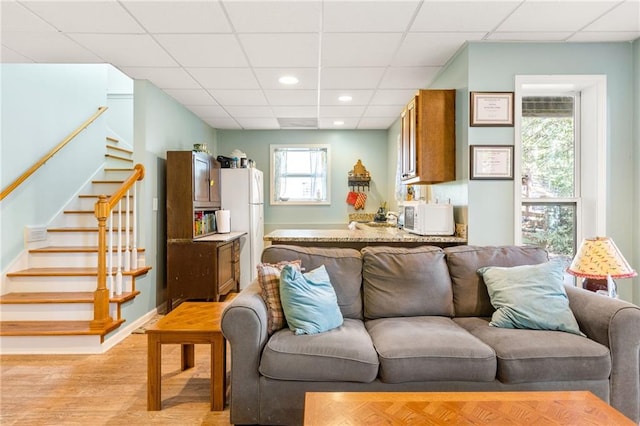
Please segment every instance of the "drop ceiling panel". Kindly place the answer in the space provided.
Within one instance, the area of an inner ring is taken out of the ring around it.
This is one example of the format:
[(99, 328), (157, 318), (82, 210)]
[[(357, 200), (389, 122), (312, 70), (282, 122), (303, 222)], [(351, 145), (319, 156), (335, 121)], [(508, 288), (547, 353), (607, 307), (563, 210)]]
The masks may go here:
[[(61, 33), (52, 33), (48, 32), (42, 33), (8, 32), (3, 32), (1, 41), (4, 46), (35, 62), (44, 63), (95, 63), (104, 62), (104, 60), (85, 48)], [(4, 56), (2, 60), (4, 63)]]
[(0, 23), (1, 23), (3, 33), (7, 31), (52, 32), (58, 31), (52, 26), (23, 6), (16, 2), (7, 2), (3, 1), (1, 5)]
[(217, 105), (215, 100), (208, 92), (201, 90), (197, 89), (165, 89), (164, 91), (184, 105), (190, 105), (188, 106), (199, 105)]
[(61, 31), (72, 33), (126, 33), (130, 34), (139, 33), (144, 33), (144, 30), (117, 1), (28, 1), (23, 4), (46, 21)]
[(487, 32), (493, 29), (521, 3), (512, 1), (425, 1), (422, 5), (411, 28), (411, 32), (451, 32), (455, 31), (470, 32)]
[(361, 117), (365, 109), (365, 106), (324, 106), (320, 105), (320, 116), (325, 118), (329, 117), (338, 118), (342, 117), (346, 118), (351, 117)]
[(265, 90), (264, 92), (270, 105), (277, 106), (285, 106), (289, 105), (304, 106), (317, 105), (318, 98), (318, 94), (316, 90)]
[(527, 32), (494, 32), (486, 39), (490, 40), (501, 41), (564, 41), (572, 35), (572, 32), (533, 32), (535, 33)]
[(119, 67), (134, 66), (143, 66), (174, 67), (178, 65), (149, 35), (137, 34), (70, 34), (69, 37), (93, 52), (107, 62), (115, 64)]
[[(324, 105), (329, 106), (333, 105), (338, 106), (351, 106), (368, 105), (369, 102), (374, 92), (373, 90), (323, 90), (320, 95), (320, 105)], [(344, 95), (352, 96), (352, 100), (347, 102), (341, 101), (337, 98)]]
[(187, 68), (187, 70), (199, 84), (206, 89), (259, 89), (260, 87), (250, 68)]
[[(318, 127), (321, 129), (338, 129), (342, 130), (349, 129), (356, 129), (360, 120), (357, 118), (350, 118), (338, 117), (334, 118), (330, 117), (323, 117), (318, 120)], [(340, 121), (342, 124), (335, 123)]]
[(276, 117), (283, 118), (316, 118), (318, 109), (316, 106), (273, 106), (272, 109)]
[(613, 42), (622, 42), (627, 41), (631, 39), (635, 39), (640, 38), (640, 31), (636, 32), (590, 32), (582, 31), (573, 35), (566, 40), (574, 42), (600, 42), (604, 41)]
[(272, 68), (291, 67), (318, 67), (318, 45), (319, 39), (317, 34), (240, 34), (239, 37), (250, 62), (251, 66), (258, 67)]
[(247, 118), (245, 117), (264, 118), (276, 118), (270, 106), (226, 106), (225, 109), (231, 116), (236, 117), (240, 117)]
[(156, 40), (162, 45), (164, 49), (184, 67), (244, 67), (248, 65), (243, 52), (240, 46), (233, 35), (227, 34), (164, 34), (155, 36)]
[(369, 89), (377, 87), (385, 72), (386, 68), (382, 67), (350, 67), (345, 68), (323, 67), (321, 71), (321, 83), (320, 85), (322, 89)]
[(404, 105), (408, 103), (415, 94), (417, 90), (377, 90), (373, 97), (371, 101), (371, 105)]
[(251, 106), (260, 106), (267, 105), (267, 101), (262, 91), (260, 90), (235, 90), (213, 89), (208, 91), (220, 105), (227, 106), (231, 105), (232, 106), (244, 105)]
[(476, 33), (412, 33), (408, 34), (399, 50), (397, 55), (393, 61), (393, 66), (443, 66), (460, 48), (467, 40), (481, 40), (485, 35), (485, 33), (478, 32)]
[(263, 89), (283, 89), (287, 87), (279, 82), (278, 79), (283, 76), (294, 76), (299, 79), (299, 83), (295, 85), (295, 89), (317, 89), (318, 81), (318, 69), (314, 67), (315, 68), (254, 68), (253, 70), (257, 78), (260, 85)]
[(189, 105), (188, 108), (193, 112), (199, 116), (209, 119), (209, 118), (222, 119), (231, 119), (232, 117), (227, 113), (226, 109), (220, 106), (214, 105)]
[(551, 32), (576, 31), (592, 22), (612, 8), (619, 2), (615, 1), (539, 1), (533, 2), (523, 2), (496, 30), (501, 32), (506, 31), (520, 32), (535, 31)]
[(640, 32), (640, 1), (634, 0), (628, 0), (602, 16), (589, 25), (583, 30), (587, 32), (598, 31), (630, 32), (635, 33)]
[(257, 128), (264, 129), (279, 129), (280, 127), (278, 121), (274, 118), (255, 118), (237, 117), (236, 120), (243, 128), (253, 129)]
[(419, 5), (419, 1), (396, 1), (392, 2), (370, 1), (328, 1), (323, 4), (323, 31), (328, 32), (402, 32), (408, 30), (408, 24), (414, 16)]
[(278, 33), (287, 32), (308, 33), (320, 31), (320, 25), (322, 5), (320, 1), (278, 1), (274, 2), (256, 1), (244, 1), (231, 0), (222, 2), (235, 31), (242, 33)]
[(402, 33), (328, 33), (323, 36), (322, 55), (323, 66), (338, 67), (348, 67), (361, 66), (370, 67), (385, 66), (389, 64), (400, 43), (402, 37)]
[(387, 118), (363, 118), (359, 121), (358, 129), (388, 129), (399, 117), (389, 117)]
[(30, 59), (4, 46), (3, 45), (0, 52), (0, 56), (2, 59), (2, 63), (30, 63), (34, 62)]
[(175, 67), (167, 68), (141, 67), (124, 67), (120, 70), (131, 78), (135, 79), (148, 80), (160, 89), (201, 89), (200, 85), (182, 68)]
[(123, 6), (138, 20), (145, 29), (151, 33), (231, 33), (231, 27), (219, 3), (211, 1), (136, 1), (122, 1)]
[[(368, 106), (364, 113), (363, 118), (370, 118), (399, 117), (406, 103), (401, 105), (376, 105)], [(408, 102), (410, 99), (405, 100)]]
[(433, 80), (438, 73), (443, 68), (439, 67), (390, 67), (386, 72), (379, 86), (381, 89), (405, 89), (426, 88), (429, 82)]
[(234, 119), (228, 118), (229, 119), (221, 118), (204, 118), (204, 121), (214, 128), (219, 129), (230, 130), (234, 130), (241, 129), (241, 126)]

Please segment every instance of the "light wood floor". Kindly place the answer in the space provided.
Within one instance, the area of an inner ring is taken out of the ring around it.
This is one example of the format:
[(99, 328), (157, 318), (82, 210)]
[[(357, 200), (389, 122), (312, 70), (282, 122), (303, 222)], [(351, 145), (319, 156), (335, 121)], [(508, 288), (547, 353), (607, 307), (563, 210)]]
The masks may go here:
[(143, 334), (132, 334), (106, 354), (94, 355), (0, 355), (0, 424), (4, 426), (13, 425), (136, 425), (229, 425), (229, 407), (221, 412), (210, 412), (209, 386), (210, 352), (208, 345), (196, 345), (196, 367), (180, 372), (180, 345), (162, 345), (162, 410), (154, 412), (146, 411), (147, 397), (147, 336)]

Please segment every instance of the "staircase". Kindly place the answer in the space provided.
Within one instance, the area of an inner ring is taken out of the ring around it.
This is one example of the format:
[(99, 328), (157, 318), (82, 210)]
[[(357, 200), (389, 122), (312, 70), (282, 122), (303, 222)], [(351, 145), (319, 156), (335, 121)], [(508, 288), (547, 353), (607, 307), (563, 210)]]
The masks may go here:
[[(136, 260), (130, 263), (136, 267), (122, 271), (122, 290), (120, 294), (109, 293), (109, 320), (96, 326), (94, 319), (94, 293), (97, 287), (98, 271), (98, 222), (94, 211), (99, 194), (113, 194), (134, 171), (131, 150), (120, 147), (117, 139), (107, 138), (104, 172), (87, 186), (87, 193), (79, 195), (46, 231), (46, 240), (28, 250), (26, 268), (7, 273), (6, 293), (0, 297), (0, 348), (3, 353), (99, 353), (107, 335), (120, 327), (124, 322), (121, 313), (121, 307), (141, 293), (136, 288), (136, 278), (144, 275), (151, 269), (144, 264), (144, 249), (136, 249)], [(117, 221), (117, 208), (113, 227), (116, 232), (119, 223), (125, 224), (126, 215), (132, 216), (133, 208), (128, 211), (122, 211), (122, 222)], [(132, 196), (128, 196), (131, 202), (122, 201), (123, 206), (133, 205)], [(113, 280), (107, 275), (108, 283), (113, 287)]]

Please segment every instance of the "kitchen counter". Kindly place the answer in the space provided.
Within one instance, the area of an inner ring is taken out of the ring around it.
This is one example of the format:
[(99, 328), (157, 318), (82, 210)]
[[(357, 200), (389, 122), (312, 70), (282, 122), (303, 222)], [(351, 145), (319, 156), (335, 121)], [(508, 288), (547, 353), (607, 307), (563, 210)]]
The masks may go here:
[(264, 236), (264, 241), (273, 244), (286, 244), (304, 246), (329, 247), (344, 247), (358, 249), (367, 246), (380, 245), (400, 247), (412, 247), (428, 245), (443, 247), (459, 245), (464, 245), (468, 242), (464, 238), (453, 236), (423, 236), (414, 234), (392, 227), (376, 227), (359, 224), (356, 230), (349, 230), (345, 224), (345, 229), (282, 229), (276, 230)]
[(192, 241), (196, 242), (226, 242), (231, 241), (240, 237), (246, 234), (246, 232), (231, 232), (227, 233), (217, 233), (198, 238), (197, 238)]

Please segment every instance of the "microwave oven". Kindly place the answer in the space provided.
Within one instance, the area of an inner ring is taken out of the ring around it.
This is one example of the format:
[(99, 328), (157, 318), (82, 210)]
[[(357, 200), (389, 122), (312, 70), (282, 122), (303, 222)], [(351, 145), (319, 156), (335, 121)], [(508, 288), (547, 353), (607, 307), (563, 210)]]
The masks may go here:
[(404, 215), (404, 229), (409, 232), (420, 235), (453, 235), (455, 229), (453, 213), (453, 206), (450, 204), (432, 204), (416, 201), (407, 201), (402, 207)]

